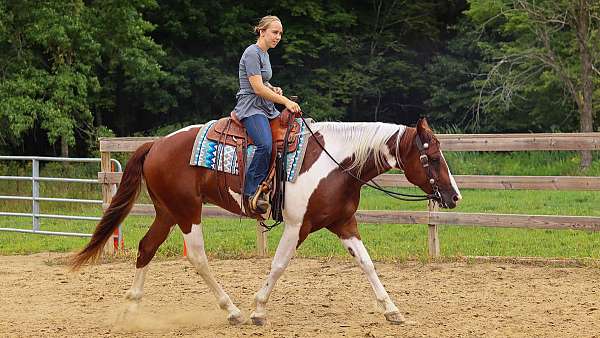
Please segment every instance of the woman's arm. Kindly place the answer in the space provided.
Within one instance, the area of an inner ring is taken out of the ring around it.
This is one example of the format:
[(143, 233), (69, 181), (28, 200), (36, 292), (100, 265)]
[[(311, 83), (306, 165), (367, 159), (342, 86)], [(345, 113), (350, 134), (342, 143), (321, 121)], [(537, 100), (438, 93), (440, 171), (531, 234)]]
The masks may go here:
[(301, 111), (298, 104), (290, 100), (286, 97), (282, 95), (276, 93), (270, 89), (263, 83), (261, 75), (253, 75), (248, 77), (250, 83), (256, 95), (276, 103), (278, 103), (286, 106), (286, 108), (295, 113), (297, 113)]

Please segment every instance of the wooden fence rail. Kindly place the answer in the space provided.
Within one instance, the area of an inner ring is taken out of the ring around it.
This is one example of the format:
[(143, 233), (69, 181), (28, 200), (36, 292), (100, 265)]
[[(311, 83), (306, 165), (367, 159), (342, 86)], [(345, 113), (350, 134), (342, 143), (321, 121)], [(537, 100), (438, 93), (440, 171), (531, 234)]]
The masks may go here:
[[(476, 189), (517, 190), (591, 190), (593, 191), (600, 190), (600, 177), (580, 176), (503, 176), (481, 175), (454, 175), (456, 182), (460, 188)], [(383, 174), (373, 180), (378, 184), (385, 187), (414, 187), (402, 174)], [(119, 184), (123, 173), (111, 172), (107, 173), (101, 172), (97, 174), (99, 181), (106, 184)]]
[[(600, 217), (582, 216), (538, 215), (444, 212), (438, 211), (430, 205), (429, 211), (381, 211), (361, 210), (357, 211), (357, 220), (362, 223), (421, 224), (429, 224), (429, 254), (434, 257), (439, 255), (439, 241), (437, 225), (473, 225), (477, 226), (545, 229), (569, 229), (595, 231), (600, 231)], [(560, 150), (600, 150), (600, 133), (558, 133), (554, 134), (454, 134), (438, 135), (443, 151), (537, 151)], [(570, 190), (600, 190), (600, 177), (568, 176), (507, 176), (485, 175), (454, 175), (460, 188), (487, 189)], [(122, 174), (110, 171), (110, 152), (132, 152), (145, 142), (157, 139), (157, 137), (133, 138), (100, 138), (100, 149), (102, 156), (102, 171), (98, 173), (98, 179), (103, 184), (104, 206), (106, 207), (112, 197), (109, 192), (111, 186), (120, 182)], [(376, 178), (376, 182), (386, 187), (407, 187), (412, 186), (402, 174), (384, 174)], [(204, 207), (203, 216), (214, 217), (241, 217), (217, 207)], [(153, 205), (136, 204), (131, 213), (135, 215), (154, 215)], [(257, 229), (257, 247), (259, 255), (266, 255), (266, 235)]]
[[(442, 149), (446, 151), (519, 151), (564, 150), (600, 150), (600, 133), (596, 132), (592, 133), (553, 133), (531, 134), (440, 134), (436, 135), (440, 141)], [(115, 138), (100, 138), (100, 152), (131, 152), (135, 150), (142, 144), (146, 142), (158, 139), (160, 137), (119, 137)]]
[[(535, 229), (572, 229), (579, 230), (600, 231), (600, 217), (574, 216), (532, 215), (498, 214), (476, 213), (444, 212), (414, 211), (402, 211), (358, 210), (356, 214), (357, 221), (361, 223), (380, 224), (428, 224), (439, 225), (443, 224), (452, 225), (471, 225), (495, 227), (513, 227)], [(203, 216), (229, 218), (240, 218), (240, 216), (215, 206), (203, 206)], [(136, 204), (130, 214), (139, 215), (151, 216), (155, 215), (153, 204)]]

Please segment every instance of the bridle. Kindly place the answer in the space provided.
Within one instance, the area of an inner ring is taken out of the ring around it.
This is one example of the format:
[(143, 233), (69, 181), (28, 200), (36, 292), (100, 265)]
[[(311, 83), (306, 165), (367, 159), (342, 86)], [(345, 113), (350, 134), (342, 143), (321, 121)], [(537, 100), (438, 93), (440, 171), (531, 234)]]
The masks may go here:
[[(393, 191), (384, 188), (375, 182), (371, 180), (367, 182), (358, 177), (344, 167), (327, 151), (315, 135), (302, 114), (300, 117), (312, 136), (319, 146), (338, 167), (345, 173), (361, 183), (380, 191), (393, 198), (405, 201), (417, 201), (432, 200), (444, 205), (437, 183), (432, 173), (431, 168), (426, 150), (430, 146), (426, 143), (422, 143), (420, 137), (417, 132), (415, 139), (415, 142), (420, 154), (420, 161), (427, 174), (428, 179), (432, 186), (433, 190), (433, 194), (422, 195), (406, 194)], [(400, 165), (401, 169), (403, 169), (403, 165), (398, 152), (399, 150), (400, 132), (398, 132), (396, 142), (396, 158)]]
[[(419, 160), (423, 168), (425, 169), (426, 175), (432, 188), (433, 192), (431, 195), (433, 195), (433, 199), (445, 207), (445, 204), (440, 193), (436, 178), (434, 175), (430, 164), (429, 157), (426, 152), (429, 147), (429, 143), (423, 143), (418, 133), (417, 132), (415, 139), (415, 143), (420, 155)], [(398, 147), (396, 147), (396, 152), (398, 152)]]

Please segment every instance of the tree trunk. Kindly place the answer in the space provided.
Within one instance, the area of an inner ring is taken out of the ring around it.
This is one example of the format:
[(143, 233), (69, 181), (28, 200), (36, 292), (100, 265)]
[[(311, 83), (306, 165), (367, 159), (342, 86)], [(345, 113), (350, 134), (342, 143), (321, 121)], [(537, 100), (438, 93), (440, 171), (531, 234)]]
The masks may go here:
[[(593, 132), (593, 103), (592, 62), (589, 41), (590, 10), (589, 5), (589, 0), (578, 0), (575, 5), (577, 37), (580, 52), (581, 72), (581, 106), (579, 107), (580, 113), (580, 132)], [(592, 161), (592, 155), (591, 151), (581, 151), (581, 161), (580, 165), (582, 169), (589, 168)]]
[(69, 157), (69, 151), (68, 144), (67, 140), (65, 136), (63, 136), (60, 138), (61, 146), (61, 157)]
[(94, 115), (95, 115), (95, 119), (94, 124), (95, 126), (99, 127), (103, 125), (103, 118), (102, 113), (100, 108), (96, 109)]

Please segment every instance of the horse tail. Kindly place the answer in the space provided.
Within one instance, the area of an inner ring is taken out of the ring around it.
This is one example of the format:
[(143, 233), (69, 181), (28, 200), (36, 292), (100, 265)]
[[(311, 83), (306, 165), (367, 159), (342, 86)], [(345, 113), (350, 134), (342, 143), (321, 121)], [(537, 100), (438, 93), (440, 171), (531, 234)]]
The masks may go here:
[(76, 270), (86, 263), (92, 261), (96, 261), (100, 256), (103, 248), (105, 244), (112, 235), (114, 231), (130, 212), (140, 191), (143, 172), (143, 165), (146, 157), (154, 142), (148, 142), (139, 147), (133, 154), (127, 163), (120, 185), (108, 208), (104, 213), (94, 232), (90, 241), (83, 249), (72, 257), (70, 264), (72, 270)]

